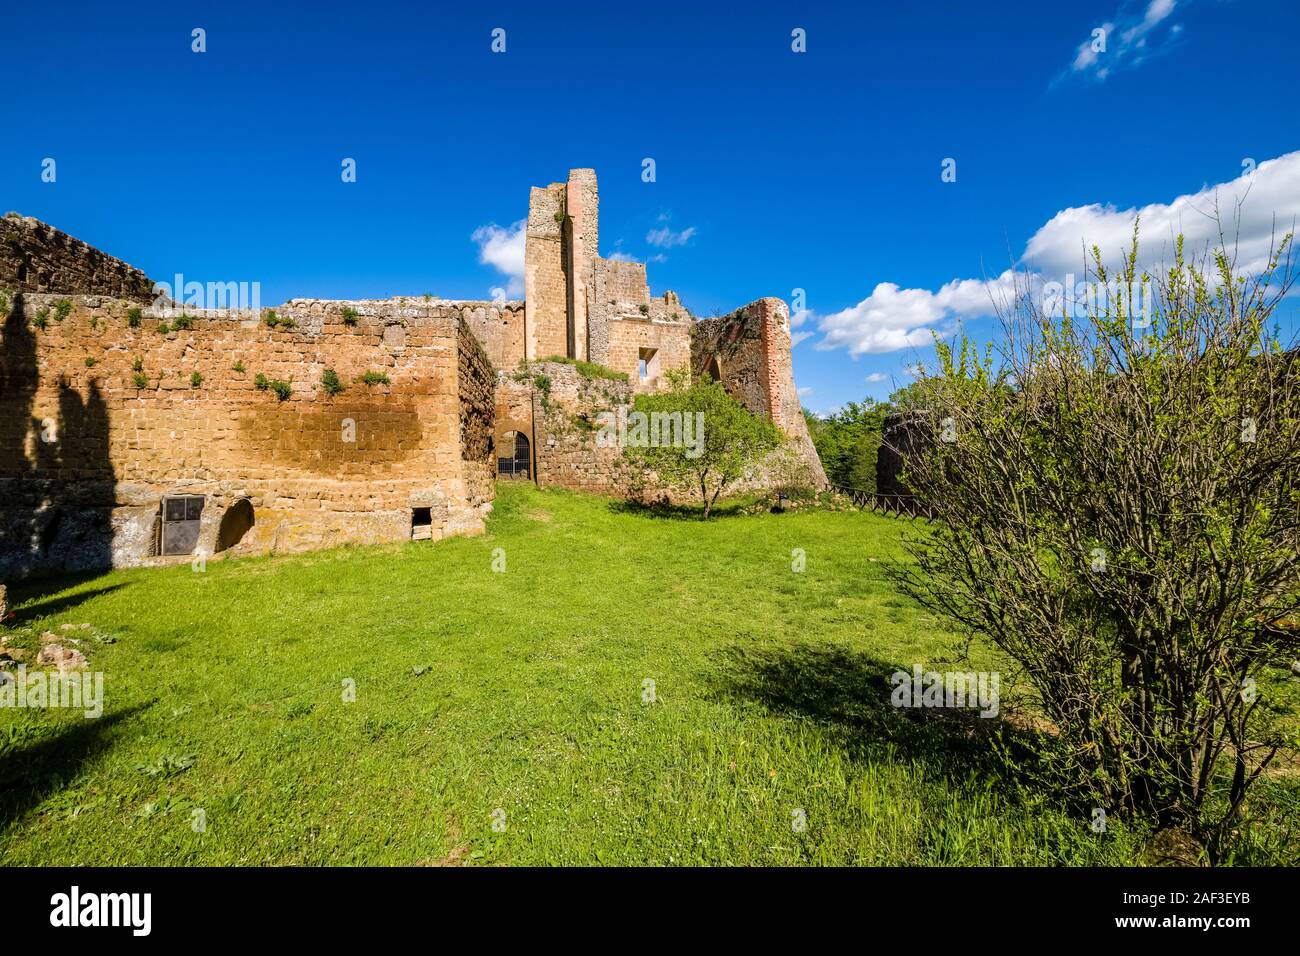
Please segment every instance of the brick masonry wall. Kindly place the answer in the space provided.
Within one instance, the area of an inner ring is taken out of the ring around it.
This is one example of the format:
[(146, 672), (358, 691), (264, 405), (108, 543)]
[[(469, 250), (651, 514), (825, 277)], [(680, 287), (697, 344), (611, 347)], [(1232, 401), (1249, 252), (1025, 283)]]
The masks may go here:
[(566, 189), (566, 210), (569, 220), (566, 234), (568, 241), (568, 298), (572, 327), (572, 344), (571, 357), (589, 360), (588, 325), (588, 289), (598, 248), (598, 188), (594, 169), (571, 169), (569, 173)]
[(726, 316), (698, 321), (691, 326), (691, 367), (693, 376), (706, 374), (715, 361), (723, 384), (730, 394), (754, 413), (769, 416), (787, 437), (794, 454), (803, 467), (794, 470), (787, 464), (777, 468), (770, 461), (768, 470), (783, 472), (772, 477), (776, 483), (801, 484), (823, 489), (827, 483), (825, 473), (807, 430), (793, 377), (788, 307), (777, 298), (763, 298)]
[(0, 222), (0, 289), (27, 292), (58, 292), (66, 294), (92, 294), (114, 296), (147, 302), (153, 300), (153, 284), (142, 271), (36, 219), (7, 214)]
[[(480, 530), (490, 499), (491, 371), (457, 304), (408, 299), (356, 302), (294, 300), (275, 311), (295, 326), (270, 328), (257, 313), (194, 314), (190, 329), (159, 333), (160, 319), (146, 310), (133, 328), (129, 299), (24, 294), (5, 319), (0, 357), (0, 579), (37, 572), (150, 563), (160, 497), (180, 493), (206, 495), (198, 550), (213, 553), (223, 512), (243, 498), (253, 506), (256, 523), (232, 552), (301, 551), (333, 544), (409, 540), (412, 508), (430, 508), (434, 536)], [(254, 385), (258, 373), (290, 384), (287, 401)], [(334, 368), (345, 390), (330, 396), (320, 382), (325, 369)], [(386, 374), (389, 384), (364, 385), (359, 379), (366, 371)], [(61, 321), (52, 307), (65, 297), (74, 307)], [(355, 327), (342, 321), (345, 304), (359, 312)]]
[(646, 266), (642, 263), (628, 262), (598, 258), (593, 263), (591, 279), (587, 289), (587, 301), (590, 360), (606, 365), (610, 364), (610, 323), (618, 317), (638, 315), (640, 305), (648, 305), (650, 298), (646, 277)]
[(467, 321), (458, 321), (457, 325), (458, 347), (457, 351), (458, 367), (457, 378), (460, 418), (459, 441), (466, 500), (474, 506), (466, 511), (452, 510), (448, 530), (474, 532), (481, 529), (480, 519), (482, 506), (494, 498), (495, 460), (494, 449), (495, 401), (495, 369)]

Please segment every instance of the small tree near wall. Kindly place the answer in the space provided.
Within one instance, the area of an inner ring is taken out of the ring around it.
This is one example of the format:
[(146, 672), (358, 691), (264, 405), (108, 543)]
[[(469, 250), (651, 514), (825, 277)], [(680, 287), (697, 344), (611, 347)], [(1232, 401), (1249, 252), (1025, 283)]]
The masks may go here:
[(782, 443), (781, 433), (769, 419), (755, 415), (728, 395), (721, 383), (708, 376), (692, 383), (685, 369), (667, 372), (668, 390), (636, 396), (623, 441), (625, 459), (644, 480), (699, 496), (703, 507), (703, 518), (707, 520), (720, 496), (744, 476), (746, 472)]

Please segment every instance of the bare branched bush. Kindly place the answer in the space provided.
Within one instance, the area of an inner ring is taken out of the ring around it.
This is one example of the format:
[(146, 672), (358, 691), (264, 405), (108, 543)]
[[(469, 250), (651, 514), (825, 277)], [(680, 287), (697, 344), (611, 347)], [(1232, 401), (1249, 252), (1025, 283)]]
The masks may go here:
[(938, 345), (938, 364), (917, 382), (927, 443), (907, 460), (905, 480), (936, 514), (934, 524), (908, 544), (915, 563), (894, 568), (906, 591), (969, 634), (988, 639), (1015, 661), (1054, 730), (1040, 738), (1043, 755), (1063, 783), (1102, 807), (1138, 815), (1160, 826), (1192, 826), (1207, 835), (1210, 849), (1241, 814), (1247, 791), (1286, 743), (1285, 732), (1262, 703), (1271, 668), (1295, 659), (1300, 588), (1300, 360), (1269, 324), (1292, 283), (1288, 234), (1261, 273), (1241, 275), (1227, 246), (1187, 259), (1180, 238), (1173, 263), (1152, 276), (1139, 272), (1137, 234), (1118, 274), (1109, 274), (1095, 248), (1086, 279), (1121, 289), (1149, 284), (1153, 293), (1140, 316), (1120, 294), (1072, 319), (1069, 308), (1045, 308), (1028, 285), (1002, 313), (1003, 342), (981, 354), (968, 341)]

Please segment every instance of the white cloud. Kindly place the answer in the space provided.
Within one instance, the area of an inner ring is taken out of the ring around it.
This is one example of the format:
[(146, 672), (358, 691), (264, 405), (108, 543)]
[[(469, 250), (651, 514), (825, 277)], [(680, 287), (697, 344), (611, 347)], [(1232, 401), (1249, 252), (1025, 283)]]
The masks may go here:
[(636, 262), (640, 261), (630, 254), (619, 251), (615, 251), (606, 258), (611, 261), (628, 262)]
[(992, 280), (953, 280), (936, 291), (915, 288), (903, 289), (894, 283), (884, 282), (877, 285), (870, 295), (856, 305), (821, 319), (817, 327), (824, 335), (817, 349), (847, 348), (851, 356), (884, 353), (932, 344), (934, 332), (945, 333), (959, 320), (989, 315), (998, 307), (1010, 304), (1014, 296), (1015, 276), (1011, 269)]
[(882, 372), (875, 372), (866, 376), (865, 381), (868, 383), (878, 383), (886, 381), (890, 378), (888, 375)]
[(791, 336), (791, 344), (792, 348), (809, 338), (813, 336), (815, 332), (811, 330), (804, 330), (802, 331), (792, 331)]
[(882, 353), (930, 345), (934, 332), (949, 333), (958, 321), (990, 316), (1014, 302), (1016, 295), (1039, 288), (1043, 282), (1065, 282), (1067, 276), (1084, 279), (1085, 250), (1098, 246), (1108, 267), (1115, 268), (1130, 245), (1135, 221), (1140, 217), (1139, 267), (1155, 270), (1170, 263), (1175, 237), (1183, 234), (1187, 255), (1202, 253), (1220, 241), (1214, 212), (1217, 203), (1230, 251), (1236, 246), (1237, 267), (1243, 274), (1258, 274), (1267, 264), (1271, 246), (1300, 222), (1300, 155), (1299, 151), (1259, 163), (1252, 173), (1161, 203), (1123, 210), (1099, 204), (1063, 209), (1034, 233), (1015, 271), (1008, 270), (993, 280), (974, 279), (954, 280), (935, 291), (883, 282), (855, 306), (822, 318), (817, 324), (824, 337), (816, 344), (819, 349), (846, 348), (851, 355)]
[(797, 387), (797, 393), (800, 398), (805, 397), (813, 393), (813, 387)]
[(1138, 66), (1166, 49), (1171, 41), (1182, 32), (1182, 24), (1172, 24), (1167, 34), (1162, 34), (1156, 29), (1171, 16), (1177, 5), (1176, 0), (1151, 0), (1145, 7), (1130, 11), (1122, 8), (1113, 19), (1105, 22), (1097, 28), (1104, 31), (1105, 50), (1094, 49), (1098, 45), (1092, 34), (1077, 47), (1074, 58), (1069, 68), (1057, 80), (1070, 76), (1083, 76), (1102, 82), (1114, 71)]
[(524, 289), (524, 272), (526, 229), (526, 220), (521, 220), (506, 228), (493, 223), (478, 227), (472, 234), (471, 239), (479, 245), (479, 262), (492, 266), (509, 278), (504, 292), (511, 297), (523, 296)]
[(1059, 282), (1068, 273), (1079, 275), (1093, 245), (1099, 247), (1107, 264), (1114, 268), (1130, 245), (1135, 221), (1140, 218), (1139, 267), (1153, 268), (1171, 262), (1175, 238), (1182, 234), (1188, 255), (1219, 243), (1219, 225), (1215, 217), (1217, 207), (1230, 249), (1236, 244), (1238, 268), (1249, 274), (1258, 274), (1267, 263), (1270, 245), (1300, 222), (1300, 151), (1259, 163), (1252, 173), (1245, 172), (1233, 180), (1179, 196), (1168, 203), (1157, 203), (1121, 210), (1111, 205), (1094, 204), (1061, 210), (1034, 234), (1027, 244), (1022, 261), (1023, 265)]
[(696, 232), (695, 227), (689, 227), (680, 231), (675, 231), (666, 225), (659, 228), (650, 230), (647, 234), (646, 240), (650, 245), (661, 248), (671, 248), (675, 246), (686, 244)]

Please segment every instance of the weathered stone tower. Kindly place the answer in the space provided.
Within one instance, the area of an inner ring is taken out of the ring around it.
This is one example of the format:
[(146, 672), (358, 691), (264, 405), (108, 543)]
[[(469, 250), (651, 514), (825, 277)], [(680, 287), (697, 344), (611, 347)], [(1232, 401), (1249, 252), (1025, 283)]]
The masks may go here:
[(566, 182), (531, 188), (525, 247), (525, 300), (522, 354), (492, 355), (498, 366), (511, 367), (522, 359), (533, 361), (554, 357), (593, 361), (630, 374), (638, 390), (651, 391), (658, 387), (661, 371), (689, 364), (691, 315), (671, 290), (658, 299), (650, 295), (644, 264), (604, 259), (598, 255), (599, 199), (595, 170), (589, 169), (571, 169)]

